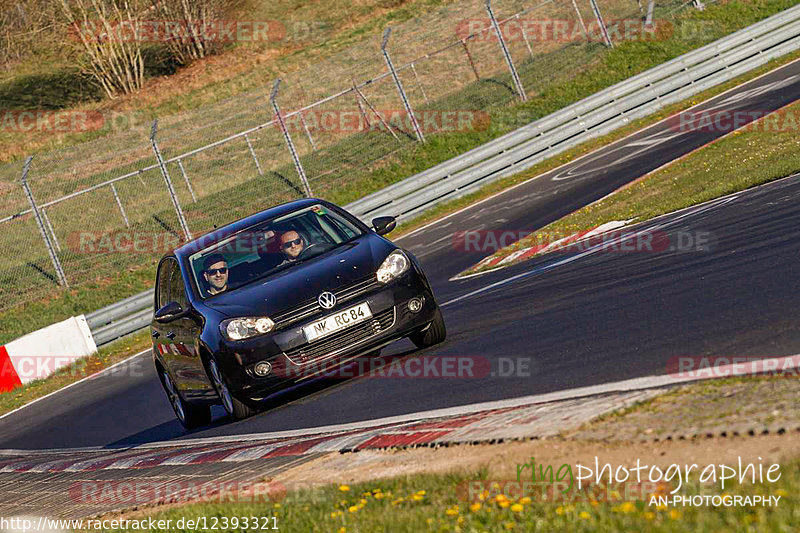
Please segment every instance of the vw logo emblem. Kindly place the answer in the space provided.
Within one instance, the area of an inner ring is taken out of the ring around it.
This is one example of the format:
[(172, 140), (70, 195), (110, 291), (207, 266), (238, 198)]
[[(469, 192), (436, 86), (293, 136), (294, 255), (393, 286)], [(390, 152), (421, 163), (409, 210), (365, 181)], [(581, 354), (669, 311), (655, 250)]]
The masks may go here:
[(318, 298), (318, 302), (321, 307), (325, 309), (330, 309), (334, 307), (336, 303), (336, 296), (332, 293), (327, 291), (320, 294)]

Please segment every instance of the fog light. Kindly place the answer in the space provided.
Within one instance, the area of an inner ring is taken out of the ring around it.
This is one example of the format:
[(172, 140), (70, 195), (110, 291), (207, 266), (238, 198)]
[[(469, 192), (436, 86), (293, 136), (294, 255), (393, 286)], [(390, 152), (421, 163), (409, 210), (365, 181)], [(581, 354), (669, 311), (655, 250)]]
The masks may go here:
[(254, 367), (254, 372), (257, 376), (262, 377), (269, 375), (272, 369), (270, 362), (259, 362)]
[(420, 311), (421, 310), (423, 305), (423, 301), (419, 298), (412, 298), (408, 303), (408, 308), (411, 312), (416, 313)]

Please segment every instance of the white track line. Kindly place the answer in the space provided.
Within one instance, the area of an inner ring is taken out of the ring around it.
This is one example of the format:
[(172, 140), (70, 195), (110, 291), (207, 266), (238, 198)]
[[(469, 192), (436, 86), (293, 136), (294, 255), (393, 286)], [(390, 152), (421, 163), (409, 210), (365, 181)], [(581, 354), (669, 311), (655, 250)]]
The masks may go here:
[[(748, 363), (737, 363), (704, 369), (694, 370), (694, 376), (667, 375), (650, 376), (609, 383), (511, 399), (479, 403), (344, 424), (325, 426), (289, 431), (270, 432), (203, 438), (177, 440), (139, 445), (132, 448), (139, 449), (154, 449), (181, 446), (199, 445), (219, 443), (298, 438), (326, 433), (334, 433), (353, 430), (374, 428), (378, 426), (416, 423), (422, 420), (471, 414), (484, 411), (560, 401), (618, 392), (628, 392), (713, 379), (752, 375), (747, 369)], [(760, 368), (800, 371), (800, 353), (788, 356), (773, 358), (758, 359)], [(22, 450), (0, 450), (0, 455), (27, 454)], [(65, 450), (51, 449), (37, 452), (62, 453)], [(742, 359), (752, 360), (758, 358), (742, 356)], [(97, 448), (90, 448), (86, 451), (93, 451)], [(698, 375), (706, 372), (711, 375)]]
[(66, 386), (34, 400), (0, 416), (0, 420), (17, 412), (38, 402), (90, 379), (95, 379), (104, 373), (141, 355), (151, 351), (149, 348), (134, 355), (128, 358), (89, 376), (83, 378)]

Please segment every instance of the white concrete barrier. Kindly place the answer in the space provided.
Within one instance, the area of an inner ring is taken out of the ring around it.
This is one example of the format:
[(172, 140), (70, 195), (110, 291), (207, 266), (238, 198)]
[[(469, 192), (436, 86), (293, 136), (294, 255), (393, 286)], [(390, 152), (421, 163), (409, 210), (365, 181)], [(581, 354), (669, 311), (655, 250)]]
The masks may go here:
[(79, 359), (97, 352), (97, 348), (84, 316), (80, 315), (33, 332), (0, 347), (0, 392), (7, 391), (26, 383), (47, 377), (58, 369)]

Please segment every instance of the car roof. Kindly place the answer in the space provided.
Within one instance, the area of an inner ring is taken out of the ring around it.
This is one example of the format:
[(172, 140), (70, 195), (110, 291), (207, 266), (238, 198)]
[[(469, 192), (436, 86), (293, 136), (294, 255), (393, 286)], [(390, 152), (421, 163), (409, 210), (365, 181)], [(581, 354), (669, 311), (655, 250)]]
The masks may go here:
[(320, 203), (328, 203), (323, 200), (312, 198), (308, 198), (284, 203), (243, 218), (211, 231), (196, 238), (175, 249), (173, 253), (179, 258), (183, 258), (205, 248), (224, 240), (234, 234), (259, 223), (305, 207)]

